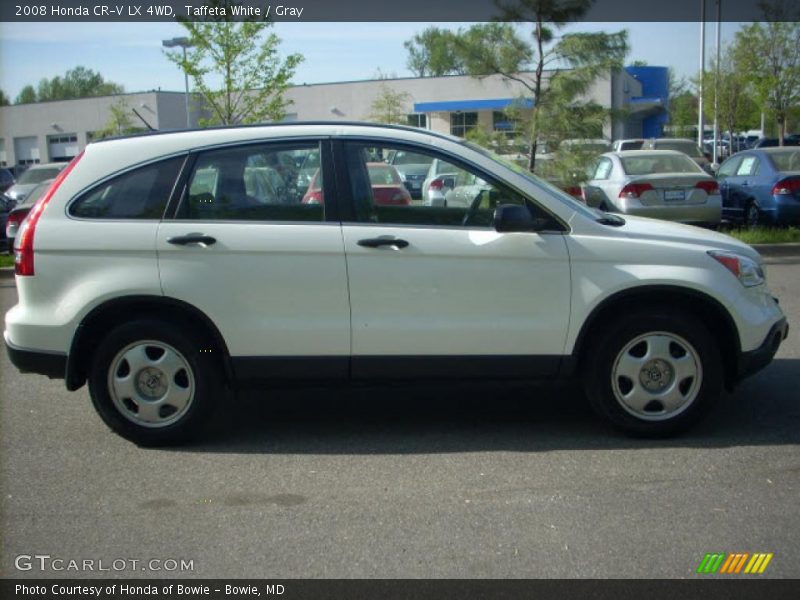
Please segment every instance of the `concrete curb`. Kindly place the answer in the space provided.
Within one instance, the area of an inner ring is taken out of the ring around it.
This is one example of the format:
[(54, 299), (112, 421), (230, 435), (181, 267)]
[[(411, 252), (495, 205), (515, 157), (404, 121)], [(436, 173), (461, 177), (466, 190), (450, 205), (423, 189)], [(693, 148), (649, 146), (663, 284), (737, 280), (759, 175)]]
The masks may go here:
[(0, 269), (0, 279), (13, 278), (14, 276), (14, 268), (12, 267), (3, 267), (1, 268)]
[(783, 244), (753, 244), (752, 247), (758, 251), (763, 257), (786, 257), (793, 256), (800, 257), (800, 243), (785, 243)]

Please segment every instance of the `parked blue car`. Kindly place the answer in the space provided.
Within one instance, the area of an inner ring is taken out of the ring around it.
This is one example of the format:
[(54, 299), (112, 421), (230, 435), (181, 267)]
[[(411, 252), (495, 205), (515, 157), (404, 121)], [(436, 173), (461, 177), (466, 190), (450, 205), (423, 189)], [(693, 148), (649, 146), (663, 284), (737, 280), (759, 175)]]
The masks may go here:
[(728, 158), (716, 172), (722, 198), (722, 218), (726, 220), (751, 226), (762, 225), (781, 225), (800, 224), (800, 147), (753, 149), (740, 152)]

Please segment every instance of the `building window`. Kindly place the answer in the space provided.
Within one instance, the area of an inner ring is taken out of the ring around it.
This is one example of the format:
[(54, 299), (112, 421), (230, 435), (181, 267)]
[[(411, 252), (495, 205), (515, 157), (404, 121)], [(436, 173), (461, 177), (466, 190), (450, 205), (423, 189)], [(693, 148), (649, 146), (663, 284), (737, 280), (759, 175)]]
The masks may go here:
[(475, 129), (478, 123), (478, 112), (456, 112), (450, 114), (450, 130), (451, 134), (461, 137), (466, 137), (467, 133)]
[(69, 134), (71, 135), (49, 136), (48, 139), (50, 143), (77, 143), (77, 134)]
[(493, 132), (502, 133), (511, 138), (516, 137), (518, 128), (518, 121), (514, 119), (506, 113), (501, 111), (493, 111)]
[(423, 114), (408, 114), (407, 117), (408, 125), (414, 127), (426, 129), (427, 127), (427, 115)]

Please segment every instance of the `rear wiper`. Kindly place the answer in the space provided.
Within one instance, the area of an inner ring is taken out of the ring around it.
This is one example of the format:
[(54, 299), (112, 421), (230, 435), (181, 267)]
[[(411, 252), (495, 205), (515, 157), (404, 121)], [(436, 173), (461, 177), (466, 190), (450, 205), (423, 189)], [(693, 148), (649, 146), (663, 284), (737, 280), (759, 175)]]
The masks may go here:
[(625, 220), (617, 215), (609, 213), (604, 213), (595, 221), (601, 224), (617, 227), (624, 225), (626, 223)]

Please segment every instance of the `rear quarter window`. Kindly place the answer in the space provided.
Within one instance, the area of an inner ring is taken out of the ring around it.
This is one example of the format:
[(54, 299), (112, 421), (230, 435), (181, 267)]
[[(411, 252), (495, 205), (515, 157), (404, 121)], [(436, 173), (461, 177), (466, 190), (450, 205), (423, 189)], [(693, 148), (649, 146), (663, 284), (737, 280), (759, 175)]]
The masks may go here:
[(92, 219), (161, 219), (185, 157), (176, 157), (134, 169), (104, 182), (85, 193), (70, 205), (68, 212), (73, 217)]

